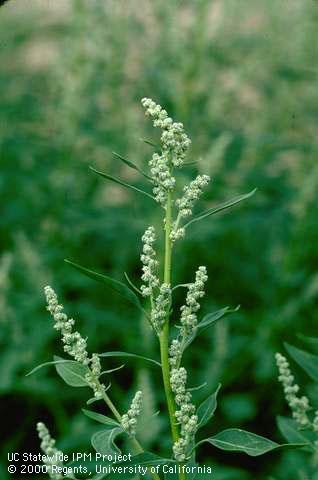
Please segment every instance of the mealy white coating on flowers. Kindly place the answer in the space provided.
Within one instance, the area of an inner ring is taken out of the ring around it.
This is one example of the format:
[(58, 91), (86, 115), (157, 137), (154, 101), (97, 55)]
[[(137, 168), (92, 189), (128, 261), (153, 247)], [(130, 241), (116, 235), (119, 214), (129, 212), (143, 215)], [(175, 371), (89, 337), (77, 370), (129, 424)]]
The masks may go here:
[(140, 416), (142, 407), (143, 395), (141, 391), (137, 391), (133, 399), (129, 409), (127, 413), (123, 415), (121, 420), (122, 426), (130, 435), (134, 436), (136, 433), (136, 429), (138, 421), (138, 417)]
[(47, 302), (47, 309), (52, 315), (55, 322), (54, 328), (60, 331), (62, 335), (62, 341), (64, 344), (64, 351), (74, 358), (78, 362), (88, 367), (88, 372), (85, 376), (85, 379), (94, 392), (95, 398), (101, 398), (105, 390), (105, 386), (101, 384), (98, 379), (101, 373), (101, 367), (100, 360), (97, 354), (94, 353), (90, 359), (87, 350), (87, 343), (77, 331), (73, 332), (73, 327), (76, 322), (72, 319), (68, 319), (67, 315), (63, 312), (63, 306), (58, 303), (57, 295), (50, 286), (46, 286), (44, 290)]
[(151, 312), (151, 323), (157, 333), (161, 331), (168, 314), (171, 302), (171, 289), (169, 284), (164, 283), (160, 286), (159, 295), (155, 298)]
[(146, 230), (142, 237), (143, 247), (143, 251), (141, 257), (141, 261), (143, 265), (142, 269), (143, 273), (141, 278), (144, 283), (141, 287), (141, 291), (143, 296), (147, 297), (153, 295), (153, 289), (159, 285), (159, 280), (156, 273), (158, 262), (156, 259), (156, 253), (153, 247), (153, 245), (156, 239), (155, 230), (153, 226), (149, 226)]
[(171, 368), (177, 368), (180, 362), (182, 355), (182, 347), (181, 343), (179, 339), (174, 339), (171, 344), (169, 350), (169, 357), (170, 355), (169, 361)]
[(167, 199), (167, 192), (174, 190), (176, 181), (172, 174), (173, 167), (181, 167), (191, 142), (184, 131), (183, 124), (175, 122), (171, 119), (163, 108), (152, 100), (148, 98), (143, 98), (141, 102), (145, 110), (145, 115), (152, 118), (154, 127), (158, 127), (162, 129), (161, 140), (162, 150), (160, 154), (154, 153), (149, 163), (151, 175), (155, 184), (153, 191), (156, 199), (164, 207)]
[(196, 272), (195, 281), (188, 286), (188, 292), (186, 298), (186, 305), (181, 306), (181, 315), (180, 322), (182, 326), (180, 332), (181, 336), (184, 337), (190, 335), (197, 326), (197, 317), (196, 313), (200, 308), (200, 304), (198, 303), (198, 299), (203, 297), (205, 293), (204, 290), (204, 285), (208, 279), (206, 267), (201, 265)]
[(173, 243), (174, 242), (184, 237), (185, 235), (185, 228), (183, 227), (179, 227), (177, 224), (177, 222), (174, 222), (170, 233), (170, 239)]
[(282, 383), (286, 400), (292, 412), (292, 416), (301, 428), (306, 428), (311, 426), (311, 423), (308, 417), (307, 412), (311, 409), (308, 398), (306, 396), (298, 397), (297, 394), (299, 391), (299, 386), (294, 383), (294, 377), (291, 372), (288, 361), (282, 354), (276, 353), (275, 357), (277, 365), (279, 371), (279, 375), (278, 380)]
[(160, 127), (163, 131), (161, 137), (162, 146), (164, 151), (170, 152), (172, 155), (171, 161), (173, 166), (180, 167), (183, 163), (187, 151), (190, 146), (191, 142), (187, 135), (185, 134), (183, 124), (175, 122), (171, 119), (163, 108), (152, 100), (148, 98), (144, 98), (140, 101), (145, 109), (146, 115), (152, 117), (154, 127)]
[(49, 286), (45, 286), (44, 290), (47, 302), (47, 309), (51, 314), (55, 322), (54, 328), (62, 333), (62, 341), (64, 344), (64, 351), (74, 358), (77, 361), (85, 365), (89, 365), (89, 360), (87, 350), (87, 343), (85, 339), (81, 337), (80, 333), (76, 331), (72, 332), (75, 321), (72, 319), (68, 319), (67, 315), (63, 311), (63, 306), (58, 304), (57, 296), (53, 289)]
[(198, 175), (194, 180), (190, 182), (190, 184), (185, 186), (183, 190), (184, 190), (184, 194), (181, 198), (176, 200), (176, 204), (179, 210), (179, 215), (183, 218), (191, 215), (194, 204), (197, 199), (199, 199), (202, 194), (204, 188), (208, 185), (210, 181), (210, 177), (207, 175)]
[(91, 358), (90, 361), (90, 365), (89, 372), (85, 375), (85, 379), (94, 392), (94, 396), (98, 399), (102, 398), (103, 394), (106, 390), (105, 385), (101, 384), (98, 380), (101, 374), (101, 365), (99, 356), (95, 353), (93, 353)]
[(39, 437), (41, 441), (40, 446), (43, 452), (46, 456), (43, 462), (48, 468), (47, 472), (50, 478), (54, 480), (59, 480), (63, 479), (63, 475), (59, 473), (52, 472), (52, 466), (62, 467), (63, 463), (58, 458), (64, 454), (55, 447), (55, 440), (51, 436), (47, 428), (44, 423), (40, 422), (36, 424)]
[(196, 411), (195, 406), (191, 403), (192, 398), (191, 393), (187, 391), (186, 387), (187, 379), (187, 371), (182, 367), (180, 368), (172, 368), (170, 374), (170, 380), (171, 388), (175, 396), (175, 401), (178, 408), (175, 413), (175, 418), (180, 426), (180, 438), (173, 444), (173, 451), (175, 459), (179, 462), (183, 462), (188, 458), (189, 450), (197, 430), (198, 418), (194, 411)]

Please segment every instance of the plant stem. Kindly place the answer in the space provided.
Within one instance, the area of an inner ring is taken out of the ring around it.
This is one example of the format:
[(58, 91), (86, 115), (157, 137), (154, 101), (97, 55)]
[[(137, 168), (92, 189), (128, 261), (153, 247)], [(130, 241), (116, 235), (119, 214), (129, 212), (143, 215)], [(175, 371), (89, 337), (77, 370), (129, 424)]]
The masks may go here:
[[(121, 419), (122, 417), (110, 398), (107, 394), (107, 393), (103, 391), (102, 393), (102, 397), (105, 402), (113, 414), (117, 421), (121, 423)], [(135, 449), (137, 453), (142, 453), (145, 451), (144, 450), (138, 440), (134, 437), (130, 437), (131, 442)], [(154, 472), (155, 473), (151, 473), (152, 478), (155, 480), (161, 480), (158, 474)]]
[[(159, 337), (160, 345), (160, 350), (162, 369), (163, 382), (165, 391), (170, 423), (172, 438), (174, 443), (180, 439), (178, 426), (175, 422), (175, 414), (176, 408), (174, 396), (171, 388), (170, 381), (169, 349), (169, 334), (170, 330), (169, 325), (169, 312), (168, 314), (165, 323)], [(170, 192), (168, 192), (167, 197), (165, 224), (165, 248), (164, 271), (164, 283), (171, 285), (171, 272), (172, 244), (170, 236), (172, 225), (172, 197)], [(178, 474), (179, 480), (186, 480), (186, 474), (181, 472)]]

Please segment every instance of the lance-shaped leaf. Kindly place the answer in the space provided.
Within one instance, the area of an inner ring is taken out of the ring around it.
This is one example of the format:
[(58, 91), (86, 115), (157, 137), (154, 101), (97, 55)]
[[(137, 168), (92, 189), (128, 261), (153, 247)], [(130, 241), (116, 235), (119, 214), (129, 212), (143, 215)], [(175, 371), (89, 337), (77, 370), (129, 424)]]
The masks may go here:
[(318, 356), (307, 352), (286, 343), (284, 345), (286, 349), (290, 355), (301, 368), (303, 368), (306, 372), (314, 381), (318, 382)]
[(113, 455), (116, 453), (121, 453), (120, 450), (114, 442), (119, 435), (125, 431), (120, 427), (116, 427), (112, 429), (107, 429), (94, 433), (91, 439), (91, 443), (94, 448), (96, 452), (100, 453), (104, 455)]
[(146, 178), (151, 181), (152, 181), (152, 178), (141, 169), (140, 168), (140, 167), (131, 161), (127, 159), (121, 155), (113, 151), (113, 155), (128, 166), (133, 169), (137, 171)]
[(219, 391), (221, 387), (221, 384), (219, 384), (215, 392), (209, 396), (206, 400), (204, 400), (198, 408), (197, 412), (198, 420), (198, 428), (200, 428), (207, 424), (214, 414), (217, 407), (217, 396)]
[(159, 148), (159, 146), (152, 141), (148, 139), (143, 138), (139, 139), (144, 142), (146, 144), (151, 146), (155, 148)]
[(104, 284), (116, 292), (126, 300), (132, 304), (140, 310), (145, 314), (146, 314), (137, 296), (128, 286), (121, 282), (117, 280), (103, 274), (98, 273), (84, 267), (71, 261), (66, 259), (65, 262), (85, 275), (94, 280)]
[(238, 196), (219, 205), (214, 207), (212, 207), (202, 212), (195, 216), (194, 217), (194, 218), (184, 225), (185, 229), (187, 227), (194, 222), (198, 221), (222, 211), (227, 209), (245, 200), (253, 195), (256, 191), (256, 189), (255, 189), (250, 192), (249, 193)]
[(227, 306), (217, 311), (208, 314), (204, 316), (202, 320), (198, 323), (196, 327), (193, 331), (191, 335), (188, 336), (183, 346), (183, 351), (193, 342), (195, 338), (207, 328), (216, 322), (220, 319), (227, 314), (235, 312), (239, 310), (240, 305), (233, 309)]
[(304, 443), (296, 444), (279, 444), (263, 437), (247, 431), (233, 428), (225, 430), (212, 437), (203, 440), (198, 443), (197, 446), (204, 443), (208, 443), (222, 450), (236, 452), (242, 452), (254, 457), (282, 448), (299, 448), (304, 446)]
[[(296, 422), (291, 418), (280, 416), (278, 416), (277, 419), (278, 428), (287, 441), (291, 443), (310, 443), (314, 441), (315, 433), (307, 430), (300, 430)], [(306, 450), (314, 451), (314, 445), (307, 445)]]
[(154, 197), (149, 193), (136, 187), (121, 180), (115, 177), (97, 170), (92, 167), (89, 168), (95, 173), (101, 176), (106, 179), (125, 187), (134, 191), (136, 191), (150, 198), (155, 201), (156, 201)]
[(82, 409), (83, 413), (89, 418), (103, 424), (108, 426), (113, 429), (115, 427), (120, 427), (120, 424), (111, 418), (93, 411)]
[(157, 366), (161, 367), (161, 364), (155, 360), (150, 358), (146, 357), (136, 354), (127, 352), (118, 351), (114, 351), (112, 352), (107, 352), (99, 354), (100, 357), (130, 357), (140, 359), (151, 363), (156, 365)]

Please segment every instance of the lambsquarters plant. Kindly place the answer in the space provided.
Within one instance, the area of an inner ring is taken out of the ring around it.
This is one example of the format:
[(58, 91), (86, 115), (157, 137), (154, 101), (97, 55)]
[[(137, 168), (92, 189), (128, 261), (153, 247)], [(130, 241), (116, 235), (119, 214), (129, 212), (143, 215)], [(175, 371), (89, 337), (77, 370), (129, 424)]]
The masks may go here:
[[(188, 373), (183, 364), (183, 358), (191, 344), (200, 333), (231, 310), (225, 308), (199, 319), (200, 302), (204, 295), (208, 276), (206, 266), (199, 266), (187, 284), (172, 285), (173, 253), (191, 225), (250, 197), (254, 191), (193, 215), (194, 206), (210, 183), (209, 175), (199, 175), (182, 188), (178, 181), (178, 172), (185, 165), (187, 153), (191, 143), (181, 123), (174, 122), (163, 108), (150, 99), (144, 98), (141, 102), (146, 114), (161, 131), (161, 145), (149, 160), (149, 171), (145, 172), (137, 165), (119, 156), (117, 157), (145, 177), (152, 185), (152, 193), (146, 192), (107, 174), (93, 170), (103, 177), (139, 192), (158, 204), (163, 213), (162, 226), (165, 244), (161, 247), (158, 241), (159, 233), (152, 225), (146, 227), (142, 240), (141, 262), (142, 266), (141, 284), (138, 289), (128, 280), (128, 285), (70, 262), (76, 268), (85, 274), (111, 287), (142, 311), (159, 343), (160, 360), (147, 359), (157, 364), (161, 370), (171, 433), (171, 449), (165, 457), (149, 452), (145, 452), (136, 435), (139, 420), (142, 415), (143, 392), (137, 391), (127, 412), (122, 414), (112, 401), (108, 388), (101, 379), (102, 372), (101, 357), (127, 355), (123, 352), (89, 353), (86, 340), (75, 329), (75, 321), (67, 316), (52, 287), (45, 287), (47, 308), (54, 320), (54, 328), (60, 333), (64, 350), (73, 360), (57, 358), (52, 362), (60, 375), (68, 384), (78, 387), (87, 386), (93, 391), (94, 398), (88, 401), (105, 401), (108, 416), (95, 413), (91, 410), (83, 410), (87, 416), (103, 424), (105, 429), (94, 434), (90, 442), (97, 453), (106, 455), (120, 453), (115, 441), (118, 436), (124, 435), (129, 438), (134, 455), (128, 462), (102, 463), (95, 480), (120, 472), (120, 478), (132, 478), (142, 466), (156, 480), (163, 478), (168, 479), (191, 480), (211, 471), (210, 467), (197, 466), (195, 454), (202, 444), (207, 443), (218, 449), (245, 453), (251, 456), (258, 456), (281, 447), (275, 442), (244, 430), (232, 428), (213, 434), (208, 438), (200, 438), (200, 429), (208, 423), (215, 413), (220, 386), (200, 405), (196, 406), (188, 381)], [(48, 474), (53, 479), (58, 480), (67, 474), (68, 478), (75, 478), (76, 470), (64, 465), (47, 428), (43, 423), (38, 423), (42, 451), (49, 456), (45, 459)], [(173, 293), (178, 286), (185, 289), (185, 299), (178, 316), (177, 335), (171, 335), (171, 315), (173, 307)], [(160, 266), (158, 250), (164, 248), (164, 263)], [(54, 462), (54, 453), (60, 459)]]

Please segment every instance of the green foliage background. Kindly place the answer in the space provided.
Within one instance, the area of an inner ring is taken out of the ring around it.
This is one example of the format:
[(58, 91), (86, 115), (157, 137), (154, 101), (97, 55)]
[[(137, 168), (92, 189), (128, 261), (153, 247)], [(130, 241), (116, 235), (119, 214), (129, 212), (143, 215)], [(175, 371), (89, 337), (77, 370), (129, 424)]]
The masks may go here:
[[(29, 369), (63, 351), (44, 306), (42, 287), (50, 283), (58, 292), (70, 316), (75, 316), (83, 335), (89, 338), (90, 351), (124, 350), (157, 356), (156, 346), (142, 318), (108, 290), (73, 271), (62, 260), (68, 258), (122, 280), (124, 271), (137, 283), (140, 275), (140, 237), (148, 223), (160, 224), (160, 211), (141, 198), (101, 180), (88, 171), (89, 164), (141, 186), (143, 181), (112, 156), (112, 150), (144, 165), (153, 150), (139, 139), (156, 138), (140, 107), (140, 99), (148, 95), (165, 107), (173, 118), (183, 123), (193, 142), (190, 159), (197, 163), (184, 174), (209, 173), (214, 181), (205, 199), (207, 206), (258, 186), (258, 192), (246, 204), (194, 226), (188, 238), (180, 244), (174, 263), (174, 278), (179, 284), (191, 279), (198, 264), (207, 265), (209, 272), (208, 292), (201, 312), (241, 304), (240, 310), (217, 325), (196, 343), (187, 359), (193, 386), (208, 380), (209, 386), (195, 393), (199, 402), (221, 381), (223, 385), (217, 415), (209, 430), (238, 426), (282, 442), (274, 417), (287, 412), (277, 381), (273, 355), (286, 339), (294, 343), (298, 333), (317, 335), (318, 249), (318, 229), (316, 207), (318, 198), (317, 127), (318, 116), (317, 61), (318, 2), (310, 0), (202, 0), (192, 1), (162, 0), (68, 0), (12, 0), (0, 9), (0, 152), (1, 157), (0, 316), (0, 409), (9, 426), (3, 432), (1, 478), (7, 480), (5, 456), (7, 451), (39, 451), (34, 424), (44, 418), (65, 451), (87, 450), (90, 434), (97, 428), (79, 412), (89, 395), (84, 389), (72, 389), (61, 383), (54, 370), (47, 369), (25, 379)], [(304, 453), (278, 453), (259, 459), (220, 453), (208, 448), (200, 452), (200, 461), (215, 466), (214, 480), (292, 479), (307, 461)], [(112, 395), (124, 411), (137, 384), (147, 392), (148, 414), (162, 408), (163, 396), (156, 370), (129, 361), (112, 382)], [(157, 416), (143, 434), (143, 442), (151, 448), (164, 448), (165, 423)], [(318, 390), (309, 386), (313, 400), (318, 404)], [(109, 361), (105, 365), (117, 366), (119, 362)]]

